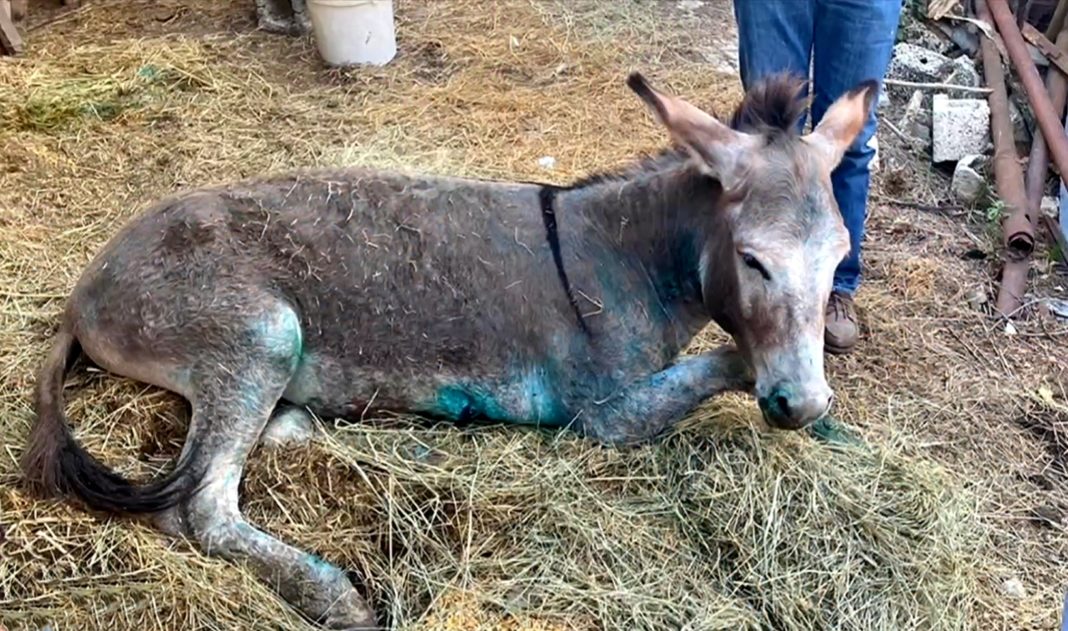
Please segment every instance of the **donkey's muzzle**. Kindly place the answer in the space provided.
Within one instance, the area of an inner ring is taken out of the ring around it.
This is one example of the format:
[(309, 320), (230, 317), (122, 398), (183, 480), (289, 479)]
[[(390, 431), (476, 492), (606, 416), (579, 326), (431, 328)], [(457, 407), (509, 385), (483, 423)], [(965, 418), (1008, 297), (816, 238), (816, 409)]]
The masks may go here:
[(774, 428), (792, 430), (801, 429), (829, 413), (831, 401), (831, 392), (806, 392), (789, 384), (782, 383), (775, 386), (764, 396), (758, 397), (758, 404), (768, 424)]

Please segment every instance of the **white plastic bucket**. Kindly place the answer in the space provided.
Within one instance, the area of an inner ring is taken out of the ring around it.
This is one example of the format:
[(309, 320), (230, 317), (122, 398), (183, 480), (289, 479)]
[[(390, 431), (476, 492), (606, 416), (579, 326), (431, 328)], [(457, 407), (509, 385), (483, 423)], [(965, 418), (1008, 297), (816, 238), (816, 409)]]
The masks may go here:
[(338, 66), (361, 64), (383, 65), (393, 59), (396, 54), (396, 47), (392, 0), (306, 0), (318, 50), (327, 64)]

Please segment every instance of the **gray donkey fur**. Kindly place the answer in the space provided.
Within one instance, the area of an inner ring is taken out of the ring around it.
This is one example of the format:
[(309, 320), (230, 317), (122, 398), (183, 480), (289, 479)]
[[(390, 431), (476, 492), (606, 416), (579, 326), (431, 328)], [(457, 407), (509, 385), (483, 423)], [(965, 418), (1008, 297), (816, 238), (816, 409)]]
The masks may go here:
[[(841, 98), (811, 134), (798, 134), (801, 82), (776, 76), (747, 95), (730, 126), (631, 75), (629, 83), (681, 146), (624, 172), (562, 187), (412, 175), (363, 169), (309, 171), (196, 190), (157, 203), (121, 230), (90, 264), (73, 291), (36, 390), (38, 418), (22, 463), (28, 480), (39, 493), (73, 495), (93, 509), (153, 516), (162, 529), (194, 538), (205, 552), (245, 561), (299, 611), (331, 628), (373, 628), (376, 617), (340, 569), (249, 525), (238, 509), (238, 487), (247, 457), (258, 441), (307, 433), (308, 413), (357, 419), (375, 410), (397, 410), (454, 420), (477, 419), (571, 429), (600, 442), (618, 444), (650, 440), (716, 392), (754, 389), (770, 425), (798, 429), (827, 412), (832, 395), (823, 375), (823, 312), (836, 264), (848, 250), (848, 238), (831, 196), (829, 175), (867, 117), (876, 88), (870, 81)], [(188, 438), (172, 472), (142, 486), (127, 481), (88, 454), (74, 439), (62, 408), (64, 375), (79, 352), (111, 372), (177, 392), (192, 404)], [(678, 354), (712, 320), (726, 329), (738, 344), (683, 358)]]

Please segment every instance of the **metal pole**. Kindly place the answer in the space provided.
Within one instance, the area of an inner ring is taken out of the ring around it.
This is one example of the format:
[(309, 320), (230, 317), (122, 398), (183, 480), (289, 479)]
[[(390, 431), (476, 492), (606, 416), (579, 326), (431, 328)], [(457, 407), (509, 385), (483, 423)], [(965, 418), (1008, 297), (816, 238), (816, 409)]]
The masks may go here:
[[(993, 40), (981, 35), (981, 47), (984, 73), (987, 86), (992, 90), (989, 96), (992, 141), (994, 145), (993, 169), (998, 196), (1006, 206), (1010, 217), (1026, 209), (1027, 201), (1024, 178), (1019, 166), (1009, 108), (1005, 79), (1000, 54)], [(997, 312), (1009, 318), (1020, 306), (1026, 287), (1029, 260), (1016, 256), (1010, 258), (1004, 266), (996, 305)], [(986, 0), (976, 0), (976, 10), (979, 20), (990, 23), (990, 14)]]
[(1048, 145), (1049, 152), (1060, 173), (1062, 180), (1068, 179), (1068, 140), (1063, 129), (1063, 122), (1055, 111), (1025, 42), (1012, 14), (1004, 0), (986, 0), (989, 12), (997, 26), (1011, 61), (1016, 70), (1023, 85), (1036, 118)]

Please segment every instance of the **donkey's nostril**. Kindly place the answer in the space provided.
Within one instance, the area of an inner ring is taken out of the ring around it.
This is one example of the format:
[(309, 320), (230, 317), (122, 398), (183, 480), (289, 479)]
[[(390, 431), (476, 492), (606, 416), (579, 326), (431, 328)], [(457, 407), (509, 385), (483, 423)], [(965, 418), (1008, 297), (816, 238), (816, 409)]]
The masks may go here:
[(773, 405), (779, 418), (787, 419), (792, 418), (790, 404), (788, 399), (783, 393), (776, 393), (772, 399)]
[(762, 411), (771, 424), (778, 426), (787, 426), (791, 424), (792, 420), (792, 408), (787, 390), (780, 386), (775, 388), (766, 396), (760, 398), (758, 402)]

